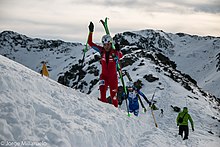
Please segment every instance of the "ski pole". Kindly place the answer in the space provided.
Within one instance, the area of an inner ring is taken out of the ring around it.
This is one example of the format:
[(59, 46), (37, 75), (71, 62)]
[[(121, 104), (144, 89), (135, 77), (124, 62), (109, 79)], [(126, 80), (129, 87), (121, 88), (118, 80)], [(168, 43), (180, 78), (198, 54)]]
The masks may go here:
[(154, 122), (156, 127), (158, 127), (154, 114), (152, 108), (151, 109), (152, 116), (154, 120)]
[[(119, 64), (119, 60), (117, 57), (116, 61), (117, 69), (121, 80), (122, 84), (126, 97), (127, 97), (127, 93), (128, 95), (127, 91), (124, 81), (122, 74), (122, 72), (121, 68)], [(129, 118), (130, 116), (130, 115), (128, 107), (127, 99), (125, 99), (126, 105), (128, 116)]]
[[(158, 125), (155, 118), (152, 107), (151, 106), (151, 111), (154, 122), (156, 127), (158, 127)], [(156, 87), (154, 92), (152, 96), (151, 102), (153, 102), (153, 99), (155, 95), (156, 89), (159, 87)]]
[(85, 54), (88, 50), (88, 43), (89, 33), (87, 39), (85, 46), (84, 50), (83, 48), (83, 52), (82, 65), (81, 65), (82, 67), (85, 59)]

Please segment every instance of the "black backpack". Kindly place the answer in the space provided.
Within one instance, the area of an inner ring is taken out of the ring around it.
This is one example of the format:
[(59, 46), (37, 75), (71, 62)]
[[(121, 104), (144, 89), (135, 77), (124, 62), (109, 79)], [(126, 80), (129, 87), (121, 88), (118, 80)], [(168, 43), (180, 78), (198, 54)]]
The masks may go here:
[(176, 106), (172, 106), (171, 104), (171, 106), (175, 112), (180, 112), (182, 110), (178, 107)]
[(186, 113), (183, 115), (183, 117), (179, 117), (178, 122), (178, 123), (182, 123), (183, 122), (183, 118), (185, 117)]

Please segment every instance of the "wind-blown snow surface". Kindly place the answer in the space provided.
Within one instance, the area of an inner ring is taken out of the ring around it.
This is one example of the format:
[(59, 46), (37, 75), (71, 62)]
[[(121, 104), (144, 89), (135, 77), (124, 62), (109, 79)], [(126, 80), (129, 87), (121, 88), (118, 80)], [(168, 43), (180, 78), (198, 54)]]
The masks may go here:
[[(177, 135), (178, 129), (175, 122), (177, 114), (170, 109), (170, 104), (174, 104), (185, 105), (184, 95), (193, 95), (178, 84), (170, 81), (168, 77), (164, 77), (167, 83), (165, 90), (158, 90), (155, 97), (159, 98), (157, 105), (164, 109), (164, 117), (159, 117), (159, 111), (154, 111), (159, 128), (155, 127), (149, 108), (145, 115), (142, 111), (138, 117), (133, 116), (129, 118), (124, 110), (118, 109), (111, 105), (103, 103), (92, 97), (78, 92), (70, 88), (64, 86), (21, 65), (0, 55), (0, 136), (1, 146), (9, 146), (22, 145), (30, 146), (34, 145), (49, 146), (66, 147), (70, 146), (75, 147), (84, 147), (89, 146), (100, 147), (109, 146), (107, 147), (127, 146), (131, 147), (146, 146), (190, 146), (194, 147), (209, 146), (216, 147), (220, 144), (219, 131), (219, 115), (216, 110), (212, 108), (212, 104), (200, 95), (198, 100), (192, 99), (188, 99), (189, 112), (194, 120), (195, 126), (195, 132), (190, 132), (189, 140), (183, 142)], [(211, 130), (214, 134), (207, 133)], [(210, 117), (218, 117), (214, 119)]]

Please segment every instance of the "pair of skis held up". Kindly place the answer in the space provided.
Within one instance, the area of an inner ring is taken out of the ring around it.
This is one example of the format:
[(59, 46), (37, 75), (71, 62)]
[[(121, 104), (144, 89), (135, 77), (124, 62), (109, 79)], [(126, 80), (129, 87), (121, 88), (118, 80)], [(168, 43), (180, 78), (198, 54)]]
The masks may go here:
[[(116, 55), (117, 61), (116, 59), (117, 68), (120, 78), (125, 94), (127, 95), (127, 92), (126, 85), (125, 85), (122, 73), (122, 68), (121, 70), (120, 62), (117, 56)], [(100, 21), (104, 27), (106, 34), (110, 35), (110, 31), (109, 30), (107, 20), (108, 22), (108, 18), (106, 16), (105, 21), (101, 19)], [(83, 55), (82, 64), (82, 66), (85, 58), (85, 54), (88, 50), (88, 38), (85, 46), (85, 47), (83, 51)], [(158, 127), (152, 108), (151, 109), (152, 116), (154, 120), (154, 122), (156, 127)], [(127, 98), (126, 100), (126, 104), (128, 116), (130, 117), (130, 115), (128, 107)], [(152, 102), (156, 91), (156, 88), (152, 97), (151, 102)], [(112, 48), (115, 49), (115, 47), (112, 39)], [(131, 79), (132, 78), (128, 79), (131, 80)]]

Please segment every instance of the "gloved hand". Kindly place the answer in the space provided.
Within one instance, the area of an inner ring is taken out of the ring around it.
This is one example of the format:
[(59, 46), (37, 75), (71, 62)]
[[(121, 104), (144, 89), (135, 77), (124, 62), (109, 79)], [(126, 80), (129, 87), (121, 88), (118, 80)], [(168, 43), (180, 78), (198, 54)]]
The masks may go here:
[(150, 108), (151, 106), (151, 102), (148, 102), (149, 106)]
[(194, 132), (194, 128), (192, 128), (193, 133)]
[(94, 31), (94, 25), (91, 21), (89, 25), (88, 28), (89, 26), (89, 31), (92, 32)]
[(118, 51), (120, 51), (120, 47), (119, 43), (116, 43), (115, 45), (115, 49)]
[(177, 126), (179, 126), (179, 123), (177, 123)]
[(144, 112), (145, 114), (147, 110), (145, 109), (147, 108), (144, 108)]

